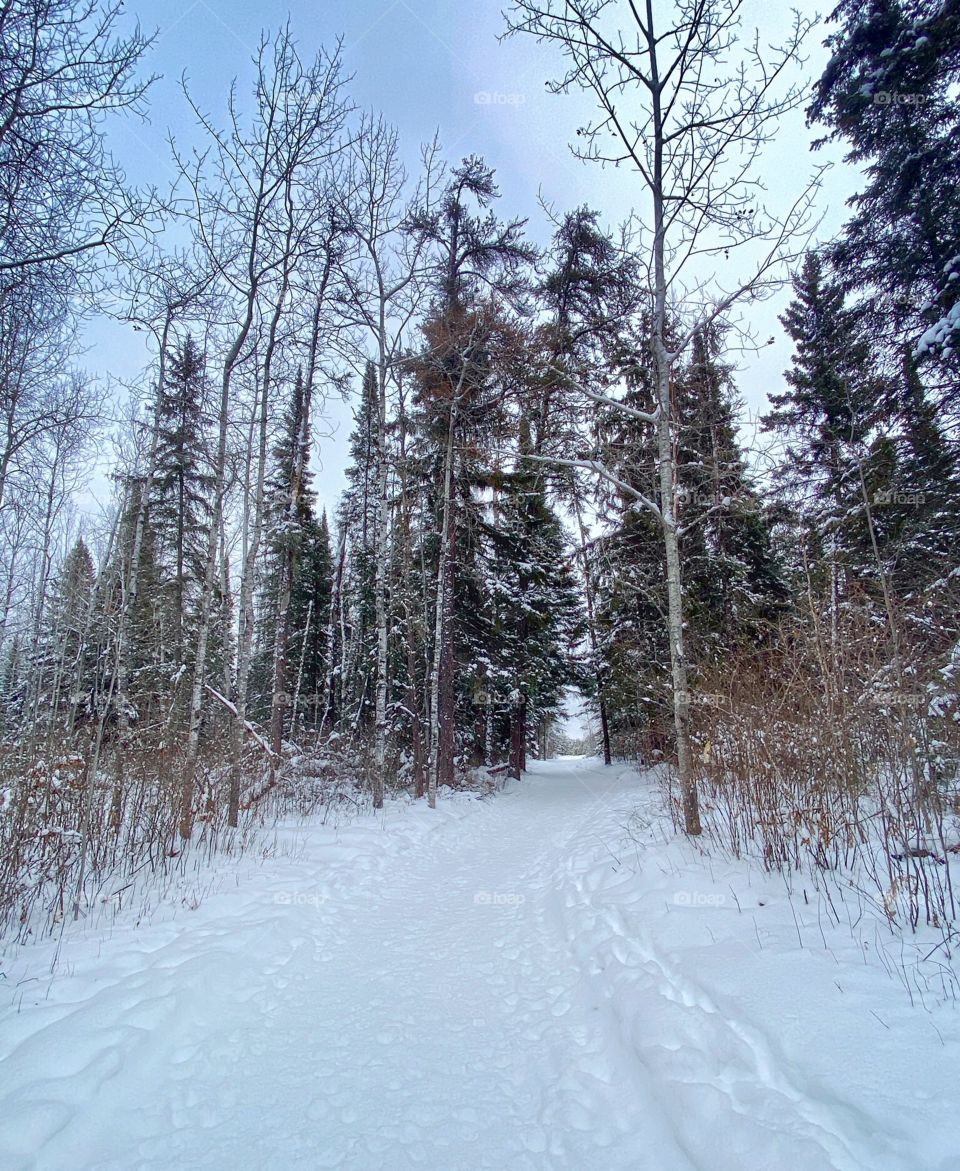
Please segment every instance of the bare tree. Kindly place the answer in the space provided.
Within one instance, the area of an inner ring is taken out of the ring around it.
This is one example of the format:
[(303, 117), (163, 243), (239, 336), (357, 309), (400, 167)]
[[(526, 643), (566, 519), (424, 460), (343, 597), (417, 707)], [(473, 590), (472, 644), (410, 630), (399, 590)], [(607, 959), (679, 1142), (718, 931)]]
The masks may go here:
[(104, 144), (103, 123), (109, 114), (124, 110), (142, 114), (150, 78), (137, 78), (137, 67), (151, 40), (136, 26), (128, 34), (120, 34), (122, 0), (101, 4), (94, 0), (9, 0), (0, 7), (0, 286), (5, 290), (16, 285), (25, 273), (40, 266), (55, 267), (60, 284), (66, 284), (108, 253), (118, 254), (149, 225), (152, 201), (133, 194)]
[[(322, 51), (308, 66), (300, 58), (288, 26), (271, 39), (263, 38), (256, 59), (255, 103), (251, 128), (245, 127), (235, 89), (231, 90), (225, 131), (190, 101), (209, 146), (188, 158), (175, 151), (178, 167), (189, 193), (190, 215), (198, 242), (216, 276), (236, 307), (221, 368), (216, 451), (213, 468), (213, 506), (190, 706), (187, 763), (181, 799), (180, 833), (184, 838), (192, 834), (194, 790), (214, 592), (217, 583), (219, 542), (224, 520), (234, 375), (253, 347), (261, 343), (261, 409), (266, 410), (278, 330), (270, 328), (287, 305), (292, 275), (309, 251), (317, 215), (312, 199), (317, 189), (316, 178), (335, 153), (347, 110), (342, 94), (339, 47), (331, 55)], [(244, 712), (238, 708), (237, 735), (243, 736)]]
[[(688, 675), (683, 616), (682, 578), (674, 502), (674, 421), (671, 390), (674, 366), (699, 327), (729, 312), (740, 302), (761, 297), (781, 285), (807, 238), (808, 213), (815, 185), (806, 186), (784, 215), (773, 214), (764, 207), (757, 164), (780, 119), (805, 101), (805, 89), (784, 84), (812, 23), (797, 15), (783, 46), (765, 52), (756, 33), (750, 40), (740, 37), (742, 0), (676, 0), (664, 15), (651, 0), (515, 0), (508, 12), (508, 33), (526, 33), (561, 48), (567, 71), (547, 85), (555, 94), (583, 88), (595, 98), (600, 115), (579, 130), (574, 153), (580, 159), (632, 170), (648, 205), (636, 242), (649, 251), (647, 318), (655, 400), (651, 412), (632, 411), (612, 396), (577, 385), (588, 399), (638, 415), (656, 428), (659, 480), (659, 501), (630, 489), (630, 495), (656, 515), (662, 530), (667, 574), (668, 616), (677, 757), (686, 831), (695, 836), (701, 829), (690, 747)], [(744, 276), (726, 282), (709, 271), (716, 264), (729, 273), (742, 251)], [(574, 461), (604, 476), (610, 474), (601, 462)]]
[(347, 314), (359, 331), (362, 349), (372, 344), (377, 385), (375, 583), (376, 671), (374, 778), (373, 807), (383, 807), (387, 748), (389, 621), (388, 608), (389, 550), (389, 502), (390, 458), (386, 441), (391, 395), (396, 393), (404, 339), (427, 293), (429, 239), (424, 233), (410, 231), (416, 217), (431, 216), (441, 170), (437, 160), (438, 148), (435, 142), (422, 150), (422, 176), (411, 192), (400, 158), (396, 131), (380, 118), (365, 117), (352, 147), (342, 211), (354, 247), (342, 269), (349, 300)]

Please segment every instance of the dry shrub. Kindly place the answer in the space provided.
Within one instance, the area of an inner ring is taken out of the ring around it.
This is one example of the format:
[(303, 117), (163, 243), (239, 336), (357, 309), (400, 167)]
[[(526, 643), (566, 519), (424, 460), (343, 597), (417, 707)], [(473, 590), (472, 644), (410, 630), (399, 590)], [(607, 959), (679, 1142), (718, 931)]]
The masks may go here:
[(245, 849), (256, 829), (286, 816), (301, 817), (343, 802), (356, 802), (354, 780), (345, 774), (342, 754), (313, 752), (285, 758), (271, 778), (266, 757), (254, 741), (248, 741), (243, 762), (243, 795), (239, 827), (227, 826), (228, 769), (226, 727), (210, 727), (196, 775), (194, 835), (186, 845), (178, 837), (179, 804), (185, 763), (183, 751), (143, 734), (121, 748), (107, 738), (97, 753), (94, 729), (81, 730), (70, 743), (50, 741), (25, 762), (23, 745), (0, 746), (0, 934), (22, 940), (54, 929), (65, 920), (120, 909), (144, 883), (202, 865), (213, 853)]
[(757, 856), (770, 871), (804, 870), (857, 886), (887, 918), (916, 927), (920, 921), (942, 927), (955, 921), (956, 909), (948, 861), (960, 849), (957, 696), (942, 657), (921, 646), (901, 655), (899, 671), (892, 669), (889, 642), (863, 612), (847, 609), (825, 640), (820, 623), (811, 631), (798, 626), (783, 631), (775, 644), (705, 673), (690, 698), (697, 778), (703, 806), (704, 832), (735, 855)]

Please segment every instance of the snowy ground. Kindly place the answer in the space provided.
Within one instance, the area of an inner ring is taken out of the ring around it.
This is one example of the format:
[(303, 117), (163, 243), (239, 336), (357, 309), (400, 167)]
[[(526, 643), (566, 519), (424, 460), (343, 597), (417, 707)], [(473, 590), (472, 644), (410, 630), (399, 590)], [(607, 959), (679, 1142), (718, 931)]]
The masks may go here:
[(50, 977), (52, 945), (36, 945), (6, 959), (0, 1027), (0, 1166), (4, 1169), (303, 1169), (495, 1171), (761, 1171), (839, 1169), (926, 1171), (960, 1168), (960, 1132), (953, 1112), (960, 1059), (960, 1012), (932, 994), (914, 1007), (860, 932), (825, 928), (814, 904), (743, 863), (716, 863), (665, 831), (652, 783), (621, 766), (605, 770), (594, 761), (550, 761), (495, 800), (449, 799), (436, 812), (401, 803), (337, 829), (310, 823), (283, 831), (303, 841), (254, 868), (245, 862), (194, 910), (160, 908), (145, 926), (119, 920), (108, 933), (90, 927), (67, 940), (56, 976)]

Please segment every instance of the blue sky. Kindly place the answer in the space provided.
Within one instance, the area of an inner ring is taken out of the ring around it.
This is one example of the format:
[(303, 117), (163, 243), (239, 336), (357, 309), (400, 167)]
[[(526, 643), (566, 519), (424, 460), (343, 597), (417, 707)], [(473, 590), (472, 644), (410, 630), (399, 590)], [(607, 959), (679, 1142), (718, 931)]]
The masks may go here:
[[(504, 26), (500, 0), (437, 3), (433, 0), (354, 0), (353, 4), (235, 0), (126, 0), (125, 13), (158, 36), (144, 66), (161, 75), (153, 89), (149, 122), (128, 121), (112, 130), (111, 142), (132, 181), (167, 186), (173, 177), (167, 138), (171, 131), (184, 146), (193, 140), (191, 117), (179, 88), (182, 74), (206, 111), (220, 115), (230, 81), (236, 77), (240, 94), (249, 89), (252, 56), (263, 28), (274, 28), (289, 17), (304, 56), (342, 36), (345, 71), (354, 76), (349, 90), (357, 106), (376, 108), (395, 124), (412, 165), (420, 143), (438, 132), (446, 159), (456, 162), (466, 154), (481, 154), (496, 171), (502, 194), (501, 215), (529, 217), (529, 234), (535, 242), (545, 242), (549, 230), (537, 200), (540, 193), (561, 212), (586, 202), (613, 225), (644, 200), (636, 180), (622, 171), (610, 172), (572, 159), (567, 144), (590, 109), (586, 97), (553, 97), (543, 87), (558, 62), (553, 52), (527, 37), (497, 42)], [(777, 391), (790, 358), (790, 346), (776, 320), (787, 300), (787, 293), (752, 311), (758, 335), (777, 339), (758, 356), (742, 355), (738, 383), (750, 413), (763, 409), (768, 391)], [(797, 196), (817, 160), (807, 154), (811, 135), (799, 113), (783, 122), (764, 169), (770, 205), (783, 206)], [(350, 423), (350, 405), (332, 401), (318, 427), (317, 453), (323, 468), (316, 482), (321, 503), (332, 509), (342, 485), (343, 452)], [(123, 326), (100, 324), (91, 331), (92, 346), (85, 363), (94, 370), (132, 380), (144, 364), (140, 339)], [(841, 164), (832, 170), (823, 191), (824, 236), (835, 231), (843, 219), (843, 201), (853, 188), (854, 177)], [(790, 20), (787, 9), (764, 0), (748, 0), (744, 7), (745, 27), (758, 26), (765, 40), (775, 42)], [(817, 77), (825, 60), (822, 30), (810, 41), (808, 66), (794, 77)]]

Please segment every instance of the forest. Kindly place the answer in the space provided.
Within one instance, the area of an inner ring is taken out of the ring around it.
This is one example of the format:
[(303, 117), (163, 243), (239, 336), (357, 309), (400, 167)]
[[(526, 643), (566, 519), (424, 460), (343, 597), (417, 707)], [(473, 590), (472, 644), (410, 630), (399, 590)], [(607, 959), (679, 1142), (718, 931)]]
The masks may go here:
[[(635, 214), (608, 224), (603, 208), (544, 202), (552, 240), (539, 247), (504, 202), (491, 161), (428, 138), (412, 166), (386, 114), (357, 107), (339, 44), (307, 45), (282, 21), (266, 32), (242, 79), (212, 111), (183, 86), (199, 147), (170, 140), (171, 190), (138, 187), (107, 143), (111, 125), (148, 116), (152, 36), (129, 21), (119, 0), (7, 0), (0, 18), (0, 917), (21, 938), (86, 914), (107, 882), (177, 867), (190, 849), (233, 851), (253, 826), (341, 801), (377, 810), (399, 796), (433, 808), (447, 790), (496, 789), (536, 759), (570, 751), (659, 768), (676, 832), (761, 859), (766, 868), (867, 873), (888, 916), (907, 927), (956, 921), (947, 857), (959, 850), (960, 670), (960, 20), (953, 0), (842, 0), (826, 26), (798, 14), (789, 38), (771, 48), (742, 29), (739, 0), (634, 5), (602, 0), (512, 0), (502, 32), (552, 53), (551, 92), (586, 94), (595, 112), (571, 143), (580, 166), (634, 176)], [(856, 169), (858, 188), (835, 239), (818, 235), (815, 178), (778, 207), (763, 194), (764, 147), (795, 110)], [(769, 393), (758, 434), (747, 436), (737, 378), (743, 355), (761, 348), (753, 308), (785, 288), (792, 363)], [(151, 362), (125, 392), (84, 370), (84, 328), (105, 312), (145, 338)], [(334, 512), (318, 507), (316, 447), (327, 403), (344, 396), (352, 405), (347, 488)], [(831, 57), (822, 77), (789, 81), (809, 37), (827, 38)], [(592, 716), (587, 744), (561, 730), (570, 693), (581, 694)], [(109, 479), (111, 504), (96, 514), (84, 504), (93, 477)]]

